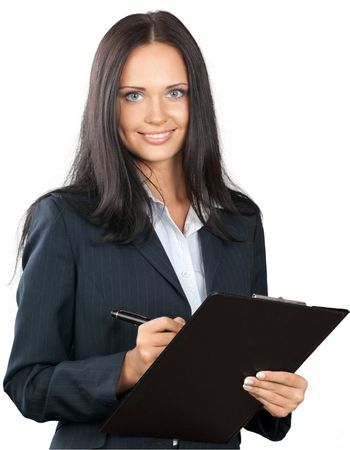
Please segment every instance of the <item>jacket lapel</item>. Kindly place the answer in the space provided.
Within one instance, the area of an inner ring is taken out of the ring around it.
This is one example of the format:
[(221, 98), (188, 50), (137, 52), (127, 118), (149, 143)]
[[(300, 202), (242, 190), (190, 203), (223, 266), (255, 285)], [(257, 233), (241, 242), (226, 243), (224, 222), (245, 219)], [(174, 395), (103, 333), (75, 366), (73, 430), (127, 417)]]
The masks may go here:
[[(199, 231), (205, 276), (207, 293), (208, 295), (212, 291), (212, 287), (215, 280), (216, 273), (220, 264), (225, 258), (225, 246), (224, 241), (209, 231), (204, 225)], [(239, 226), (239, 219), (237, 219), (237, 225), (232, 223), (232, 218), (230, 222), (226, 219), (229, 230), (234, 239), (238, 242), (244, 242), (247, 238), (246, 232), (244, 228)]]
[[(153, 232), (150, 240), (146, 245), (142, 242), (145, 237), (145, 232), (141, 233), (140, 237), (133, 241), (133, 244), (138, 250), (149, 262), (176, 290), (183, 299), (189, 303), (174, 269), (153, 227)], [(224, 257), (225, 250), (224, 241), (210, 232), (203, 226), (199, 231), (205, 276), (207, 293), (211, 293), (211, 288), (215, 279), (215, 275), (220, 263)], [(228, 222), (231, 233), (238, 242), (244, 241), (247, 237), (244, 229), (240, 223), (239, 218), (236, 224)]]
[(205, 229), (205, 227), (203, 227), (198, 231), (201, 244), (202, 255), (204, 268), (205, 277), (207, 294), (211, 293), (211, 286), (212, 286), (216, 271), (222, 258), (224, 250), (223, 245), (223, 241)]
[(175, 271), (170, 261), (168, 256), (163, 247), (153, 227), (152, 226), (153, 231), (150, 240), (147, 244), (143, 244), (143, 240), (145, 236), (145, 232), (141, 233), (140, 237), (133, 241), (133, 244), (138, 250), (161, 275), (173, 286), (182, 297), (188, 302), (187, 298), (179, 281)]

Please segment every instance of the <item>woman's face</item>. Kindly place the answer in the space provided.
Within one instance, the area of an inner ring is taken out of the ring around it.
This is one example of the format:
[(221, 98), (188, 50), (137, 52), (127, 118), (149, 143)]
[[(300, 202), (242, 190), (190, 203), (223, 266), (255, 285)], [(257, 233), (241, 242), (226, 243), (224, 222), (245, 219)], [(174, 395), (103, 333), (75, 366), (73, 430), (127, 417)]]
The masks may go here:
[[(186, 67), (181, 55), (176, 48), (163, 43), (154, 43), (140, 46), (133, 50), (126, 61), (121, 76), (118, 97), (119, 118), (118, 133), (124, 144), (133, 154), (151, 165), (171, 160), (181, 149), (184, 143), (189, 119), (188, 82)], [(166, 137), (158, 136), (146, 136), (146, 134), (157, 134), (171, 131)]]

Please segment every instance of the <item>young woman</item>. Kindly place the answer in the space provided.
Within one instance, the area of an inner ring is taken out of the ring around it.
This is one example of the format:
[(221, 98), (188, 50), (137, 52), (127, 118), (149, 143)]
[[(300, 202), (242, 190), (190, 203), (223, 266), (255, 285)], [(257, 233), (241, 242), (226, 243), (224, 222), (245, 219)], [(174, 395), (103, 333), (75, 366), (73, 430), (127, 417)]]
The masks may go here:
[[(268, 295), (263, 227), (259, 207), (233, 184), (224, 170), (220, 154), (215, 115), (207, 71), (200, 49), (186, 27), (173, 15), (165, 11), (129, 15), (118, 22), (106, 33), (99, 45), (92, 66), (89, 92), (82, 123), (79, 150), (65, 185), (38, 198), (28, 209), (20, 245), (23, 270), (17, 292), (18, 309), (13, 346), (3, 387), (23, 415), (39, 422), (59, 420), (50, 448), (240, 448), (240, 433), (227, 444), (105, 434), (98, 431), (105, 420), (155, 360), (211, 291), (228, 292), (244, 295), (255, 293)], [(251, 376), (246, 379), (242, 388), (262, 403), (264, 408), (244, 427), (271, 440), (281, 440), (290, 428), (292, 411), (303, 401), (307, 383), (304, 378), (293, 373), (266, 370), (263, 377)], [(150, 321), (137, 328), (111, 318), (110, 310), (121, 308), (150, 317)]]

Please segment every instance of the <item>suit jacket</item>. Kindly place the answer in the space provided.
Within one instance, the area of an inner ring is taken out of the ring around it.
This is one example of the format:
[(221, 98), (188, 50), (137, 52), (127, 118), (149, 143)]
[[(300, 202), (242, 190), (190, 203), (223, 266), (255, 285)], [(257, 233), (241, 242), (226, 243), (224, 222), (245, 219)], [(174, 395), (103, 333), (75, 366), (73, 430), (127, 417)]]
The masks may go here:
[[(108, 435), (98, 432), (99, 428), (125, 395), (116, 396), (115, 391), (125, 353), (136, 346), (137, 328), (121, 321), (115, 321), (110, 314), (111, 309), (127, 309), (152, 318), (163, 316), (190, 318), (191, 308), (167, 255), (155, 232), (149, 244), (143, 246), (139, 240), (124, 246), (110, 243), (100, 246), (91, 245), (91, 240), (101, 239), (103, 230), (88, 223), (67, 206), (59, 194), (52, 194), (39, 201), (34, 212), (22, 258), (23, 269), (16, 295), (18, 310), (16, 318), (14, 340), (4, 381), (4, 389), (23, 415), (38, 422), (53, 420), (58, 423), (50, 448), (173, 448), (173, 439)], [(224, 242), (203, 227), (199, 232), (204, 264), (207, 293), (215, 291), (248, 295), (255, 293), (267, 295), (267, 284), (264, 235), (260, 214), (240, 217), (222, 211), (237, 242)], [(282, 439), (290, 428), (291, 414), (281, 419), (275, 418), (263, 409), (244, 427), (274, 441)], [(241, 438), (239, 432), (227, 445), (203, 442), (180, 441), (180, 448), (239, 448)]]

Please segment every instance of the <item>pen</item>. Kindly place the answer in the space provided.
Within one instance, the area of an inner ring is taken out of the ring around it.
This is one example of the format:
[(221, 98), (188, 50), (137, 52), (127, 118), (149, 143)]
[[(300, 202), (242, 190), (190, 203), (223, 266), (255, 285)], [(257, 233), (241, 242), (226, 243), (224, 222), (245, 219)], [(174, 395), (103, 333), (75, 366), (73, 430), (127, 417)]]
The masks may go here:
[(136, 326), (140, 325), (150, 320), (146, 317), (135, 313), (124, 310), (113, 310), (112, 309), (111, 314), (114, 318), (122, 320), (130, 323)]

